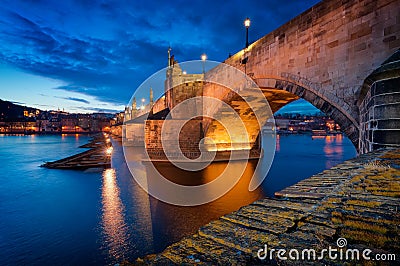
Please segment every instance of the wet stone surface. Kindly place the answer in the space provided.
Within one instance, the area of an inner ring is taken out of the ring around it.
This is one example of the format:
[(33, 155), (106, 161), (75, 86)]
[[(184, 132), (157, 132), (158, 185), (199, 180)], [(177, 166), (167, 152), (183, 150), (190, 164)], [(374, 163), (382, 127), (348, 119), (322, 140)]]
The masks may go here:
[(275, 253), (264, 261), (257, 258), (257, 251), (267, 245), (269, 250), (283, 248), (287, 250), (294, 249), (315, 249), (318, 257), (320, 250), (330, 247), (337, 248), (337, 238), (345, 238), (348, 244), (342, 249), (345, 253), (347, 249), (372, 250), (372, 254), (395, 254), (397, 261), (387, 261), (385, 265), (399, 265), (400, 259), (400, 150), (380, 150), (345, 162), (276, 193), (276, 198), (268, 198), (257, 201), (200, 228), (198, 233), (168, 247), (161, 253), (140, 258), (133, 262), (134, 265), (172, 265), (176, 264), (205, 265), (256, 265), (260, 264), (287, 265), (341, 265), (345, 263), (354, 264), (382, 265), (382, 262), (360, 260), (346, 261), (338, 259), (334, 260), (326, 256), (319, 260), (280, 260)]

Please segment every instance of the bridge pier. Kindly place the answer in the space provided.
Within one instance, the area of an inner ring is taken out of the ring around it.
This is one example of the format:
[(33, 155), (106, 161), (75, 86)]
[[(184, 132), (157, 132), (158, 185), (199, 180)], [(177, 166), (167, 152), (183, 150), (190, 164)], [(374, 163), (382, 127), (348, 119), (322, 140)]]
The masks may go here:
[(386, 61), (366, 79), (362, 89), (358, 103), (360, 112), (360, 126), (359, 147), (360, 153), (367, 153), (379, 148), (388, 147), (400, 147), (400, 50), (399, 50)]
[(362, 0), (358, 1), (324, 0), (282, 26), (251, 44), (247, 48), (228, 58), (225, 63), (245, 71), (261, 87), (286, 90), (308, 101), (334, 119), (341, 127), (360, 153), (366, 153), (381, 147), (400, 145), (399, 102), (399, 56), (394, 56), (388, 61), (384, 60), (397, 53), (400, 47), (400, 14), (400, 2), (396, 0)]

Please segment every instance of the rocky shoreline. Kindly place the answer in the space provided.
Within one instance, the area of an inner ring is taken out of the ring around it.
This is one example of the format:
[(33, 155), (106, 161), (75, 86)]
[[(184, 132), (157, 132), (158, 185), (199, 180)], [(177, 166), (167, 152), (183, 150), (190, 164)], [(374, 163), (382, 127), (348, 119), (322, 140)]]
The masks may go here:
[[(255, 265), (259, 264), (298, 265), (312, 264), (331, 265), (354, 264), (383, 265), (399, 265), (400, 257), (400, 150), (386, 150), (372, 152), (347, 161), (304, 180), (277, 193), (275, 198), (266, 198), (255, 202), (204, 226), (194, 235), (186, 238), (168, 247), (162, 253), (149, 255), (132, 263), (122, 263), (130, 265), (168, 265), (185, 264), (208, 265)], [(298, 260), (288, 256), (287, 251), (285, 260), (278, 256), (277, 249), (291, 250), (315, 249), (317, 253), (316, 259)], [(335, 258), (320, 253), (329, 246), (343, 253)], [(360, 257), (358, 260), (345, 257), (346, 251), (360, 250)], [(259, 255), (265, 253), (265, 246), (270, 250), (274, 249), (275, 253), (271, 252), (262, 260)], [(387, 262), (377, 261), (376, 254), (385, 256)], [(366, 260), (361, 253), (367, 249), (371, 251)], [(339, 241), (344, 239), (346, 245), (340, 247)]]
[(40, 166), (52, 169), (64, 169), (83, 170), (91, 168), (111, 168), (111, 161), (112, 145), (108, 134), (104, 133), (100, 133), (93, 136), (92, 140), (88, 143), (79, 147), (82, 148), (89, 148), (89, 150), (55, 161), (51, 162), (46, 162)]

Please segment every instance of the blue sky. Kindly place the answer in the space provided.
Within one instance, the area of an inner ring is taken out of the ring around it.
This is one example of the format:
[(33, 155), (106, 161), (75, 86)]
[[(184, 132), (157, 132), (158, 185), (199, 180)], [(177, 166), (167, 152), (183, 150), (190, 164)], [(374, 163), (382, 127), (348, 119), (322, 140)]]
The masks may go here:
[[(16, 102), (44, 109), (63, 109), (74, 112), (119, 111), (128, 103), (136, 88), (150, 75), (166, 66), (167, 62), (167, 50), (170, 45), (177, 61), (197, 60), (205, 52), (210, 60), (221, 61), (243, 48), (245, 40), (243, 21), (246, 17), (251, 17), (250, 42), (258, 39), (304, 11), (319, 1), (315, 0), (228, 1), (211, 0), (195, 1), (101, 1), (97, 0), (53, 1), (5, 1), (0, 5), (0, 99)], [(303, 102), (299, 107), (311, 108)]]
[(313, 115), (320, 112), (321, 111), (303, 99), (301, 98), (295, 101), (294, 101), (289, 104), (284, 106), (275, 113), (277, 114), (290, 113), (294, 114), (298, 113), (302, 114), (306, 114)]

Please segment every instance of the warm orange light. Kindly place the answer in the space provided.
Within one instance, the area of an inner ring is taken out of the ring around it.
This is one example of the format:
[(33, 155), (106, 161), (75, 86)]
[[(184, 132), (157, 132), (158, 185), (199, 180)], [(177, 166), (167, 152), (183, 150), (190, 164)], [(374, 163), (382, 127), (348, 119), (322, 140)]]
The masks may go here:
[(116, 179), (116, 173), (114, 169), (110, 168), (103, 171), (102, 199), (102, 219), (101, 228), (103, 232), (106, 239), (107, 247), (110, 253), (119, 258), (123, 257), (121, 246), (125, 247), (128, 242), (128, 233), (126, 228), (128, 228), (124, 220), (124, 208), (122, 202), (120, 198), (120, 191)]
[(108, 147), (106, 151), (106, 153), (108, 156), (112, 154), (113, 148), (114, 147)]
[(279, 152), (280, 150), (280, 136), (278, 133), (276, 136), (276, 151)]

